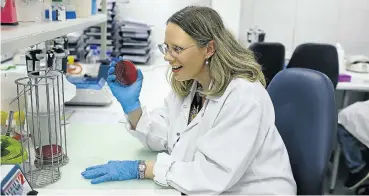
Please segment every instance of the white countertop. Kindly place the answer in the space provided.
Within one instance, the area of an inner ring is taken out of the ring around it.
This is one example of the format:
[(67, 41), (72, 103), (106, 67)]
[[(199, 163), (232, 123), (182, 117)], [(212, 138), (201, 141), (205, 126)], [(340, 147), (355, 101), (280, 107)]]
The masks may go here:
[(68, 164), (60, 168), (61, 178), (56, 182), (41, 189), (36, 189), (41, 195), (58, 194), (102, 194), (106, 195), (113, 192), (119, 194), (180, 194), (173, 189), (162, 187), (156, 184), (151, 180), (135, 180), (108, 182), (92, 185), (90, 181), (83, 178), (80, 173), (87, 167), (106, 163), (110, 160), (155, 160), (156, 153), (143, 148), (139, 141), (131, 136), (125, 129), (125, 125), (122, 123), (86, 124), (85, 122), (72, 122), (67, 128), (67, 149), (69, 160)]
[[(110, 194), (129, 195), (181, 195), (177, 190), (160, 186), (156, 184), (151, 180), (137, 180), (109, 182), (93, 185), (81, 176), (81, 172), (90, 166), (107, 163), (110, 160), (135, 160), (139, 159), (150, 160), (155, 160), (156, 154), (145, 149), (139, 141), (127, 132), (125, 126), (126, 122), (122, 108), (115, 99), (111, 105), (104, 107), (66, 107), (66, 112), (74, 111), (67, 126), (67, 149), (69, 160), (68, 164), (60, 168), (61, 173), (61, 177), (58, 181), (43, 188), (36, 189), (40, 195), (52, 195), (56, 194), (65, 195), (79, 195), (83, 194), (106, 195)], [(165, 76), (167, 69), (165, 62), (161, 59), (154, 61), (152, 65), (144, 65), (139, 67), (143, 72), (144, 77), (140, 100), (142, 104), (150, 110), (163, 104), (163, 99), (169, 91), (170, 87)]]
[[(157, 153), (148, 151), (141, 145), (137, 139), (132, 136), (126, 131), (124, 113), (119, 103), (115, 100), (111, 105), (104, 107), (67, 107), (66, 111), (75, 110), (69, 121), (70, 123), (67, 127), (67, 140), (69, 163), (61, 168), (61, 179), (55, 183), (38, 190), (41, 195), (56, 194), (72, 194), (76, 195), (83, 194), (115, 194), (142, 194), (146, 195), (161, 194), (180, 195), (179, 192), (171, 188), (167, 189), (156, 184), (151, 180), (135, 180), (114, 182), (110, 182), (94, 185), (90, 184), (90, 181), (83, 178), (80, 173), (86, 168), (93, 165), (103, 164), (110, 160), (135, 160), (139, 159), (150, 160), (155, 160)], [(163, 98), (166, 96), (170, 89), (165, 76), (168, 67), (163, 64), (141, 67), (144, 77), (140, 100), (142, 104), (149, 109), (153, 109), (163, 103)]]
[(336, 89), (338, 90), (342, 90), (361, 91), (369, 91), (369, 73), (359, 73), (347, 71), (342, 74), (346, 74), (351, 76), (351, 82), (338, 82)]

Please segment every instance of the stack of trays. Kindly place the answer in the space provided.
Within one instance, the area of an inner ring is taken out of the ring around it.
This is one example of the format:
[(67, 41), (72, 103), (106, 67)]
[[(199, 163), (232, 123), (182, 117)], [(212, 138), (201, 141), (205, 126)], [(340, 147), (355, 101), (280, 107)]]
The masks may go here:
[(114, 34), (115, 41), (114, 52), (114, 56), (122, 56), (124, 60), (131, 61), (136, 64), (145, 64), (149, 61), (151, 54), (151, 27), (144, 23), (136, 21), (123, 20), (116, 25), (115, 36)]

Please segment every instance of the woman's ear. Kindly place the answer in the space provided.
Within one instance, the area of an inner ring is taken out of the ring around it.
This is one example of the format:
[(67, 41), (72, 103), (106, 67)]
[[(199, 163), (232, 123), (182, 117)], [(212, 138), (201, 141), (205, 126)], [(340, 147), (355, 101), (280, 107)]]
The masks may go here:
[(211, 58), (213, 54), (214, 54), (216, 49), (215, 48), (215, 44), (214, 40), (212, 40), (208, 42), (206, 49), (207, 49), (206, 52), (206, 57), (207, 59)]

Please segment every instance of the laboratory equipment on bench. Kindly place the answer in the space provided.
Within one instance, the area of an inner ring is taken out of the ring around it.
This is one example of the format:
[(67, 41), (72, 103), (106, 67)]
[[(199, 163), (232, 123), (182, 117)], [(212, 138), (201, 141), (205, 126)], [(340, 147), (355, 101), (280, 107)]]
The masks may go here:
[(49, 67), (53, 67), (53, 66), (55, 59), (54, 51), (50, 50), (47, 50), (46, 53), (46, 65)]
[(40, 70), (40, 61), (46, 56), (42, 53), (44, 52), (40, 49), (30, 49), (30, 50), (26, 52), (26, 61), (27, 71), (28, 73), (31, 72)]
[(67, 73), (70, 75), (78, 75), (82, 72), (82, 68), (81, 64), (80, 64), (76, 62), (75, 61), (74, 57), (72, 56), (68, 56)]
[[(67, 80), (63, 70), (63, 63), (68, 53), (59, 42), (47, 42), (45, 53), (38, 49), (32, 49), (27, 52), (29, 58), (27, 62), (27, 69), (28, 75), (15, 80), (17, 95), (12, 104), (18, 105), (18, 109), (14, 116), (16, 123), (16, 132), (22, 141), (24, 137), (30, 137), (26, 146), (21, 142), (23, 151), (32, 152), (28, 154), (26, 160), (22, 165), (25, 174), (31, 185), (35, 187), (42, 187), (55, 182), (61, 177), (59, 168), (67, 164), (69, 161), (67, 150), (66, 130), (65, 121), (64, 103), (72, 99), (76, 92), (76, 87)], [(46, 56), (46, 66), (40, 66), (39, 61)], [(19, 103), (23, 102), (23, 108)]]
[(107, 84), (106, 79), (107, 78), (110, 61), (102, 61), (99, 68), (99, 72), (97, 77), (85, 76), (87, 75), (81, 76), (68, 76), (67, 78), (69, 82), (75, 85), (77, 89), (76, 94), (71, 100), (64, 104), (69, 105), (75, 106), (73, 105), (94, 106), (105, 106), (111, 104), (114, 98)]
[[(23, 151), (32, 152), (36, 154), (29, 153), (27, 159), (22, 165), (27, 179), (33, 187), (43, 187), (59, 180), (61, 176), (60, 172), (60, 168), (68, 163), (69, 160), (67, 150), (66, 126), (62, 126), (66, 122), (60, 117), (65, 116), (64, 107), (65, 98), (64, 93), (64, 86), (63, 71), (47, 67), (36, 71), (30, 72), (27, 77), (20, 78), (15, 81), (17, 85), (17, 93), (20, 95), (19, 89), (29, 88), (24, 92), (24, 96), (25, 108), (24, 106), (25, 119), (27, 126), (21, 131), (20, 136), (29, 135), (32, 137), (25, 146), (21, 141)], [(18, 104), (21, 100), (17, 99)], [(20, 118), (21, 114), (16, 117)]]
[(68, 48), (68, 40), (67, 36), (61, 36), (63, 37), (59, 37), (55, 39), (54, 40), (54, 44), (55, 46), (58, 45), (62, 46), (66, 51)]
[(347, 60), (346, 69), (349, 71), (361, 73), (369, 73), (369, 58), (365, 56), (361, 55), (353, 55), (355, 56), (351, 56), (347, 57)]
[(91, 45), (90, 47), (90, 51), (88, 53), (86, 57), (86, 63), (91, 64), (97, 64), (100, 59), (100, 58), (97, 46), (95, 45)]
[(2, 0), (1, 3), (1, 25), (18, 25), (17, 14), (15, 2), (15, 0)]
[(14, 112), (12, 111), (9, 112), (8, 123), (8, 128), (6, 134), (4, 135), (9, 136), (10, 136), (12, 130), (11, 129), (11, 125), (13, 120), (13, 116)]
[(67, 50), (64, 50), (61, 46), (57, 46), (54, 48), (55, 62), (55, 69), (60, 70), (62, 70), (65, 74), (66, 70), (67, 64), (67, 59), (66, 59), (68, 54)]
[(261, 29), (260, 30), (257, 26), (253, 28), (250, 28), (247, 32), (247, 40), (249, 44), (251, 44), (257, 42), (264, 42), (266, 33)]
[[(41, 49), (31, 49), (26, 52), (26, 57), (27, 73), (32, 72), (37, 75), (37, 72), (42, 69), (52, 70), (53, 69), (60, 70), (62, 73), (66, 73), (63, 69), (63, 64), (67, 64), (66, 58), (69, 52), (65, 50), (59, 45), (53, 45), (47, 44), (46, 47), (48, 49), (45, 53), (45, 55)], [(67, 81), (65, 75), (62, 75), (64, 81), (63, 83), (66, 91), (65, 96), (66, 94), (65, 100), (69, 101), (69, 100), (73, 98), (76, 92), (76, 87)], [(24, 91), (28, 91), (29, 90), (28, 86), (24, 86), (27, 88), (21, 90), (21, 93), (14, 98), (10, 101), (9, 105), (12, 105), (19, 97), (23, 95)], [(41, 59), (46, 58), (46, 63), (47, 61), (46, 67), (41, 67), (40, 63)]]
[(67, 66), (68, 62), (67, 58), (69, 54), (68, 45), (68, 38), (66, 37), (59, 37), (55, 39), (47, 42), (46, 43), (46, 49), (47, 67), (53, 68), (58, 70), (62, 70), (64, 74), (65, 73), (67, 72)]
[(65, 101), (68, 101), (72, 99), (76, 94), (76, 86), (70, 83), (67, 79), (65, 74), (67, 73), (68, 61), (68, 57), (69, 53), (68, 48), (68, 39), (65, 37), (60, 37), (53, 40), (53, 44), (49, 45), (49, 49), (48, 51), (54, 55), (53, 60), (49, 61), (53, 63), (47, 65), (47, 67), (52, 70), (57, 70), (61, 71), (64, 88)]
[[(69, 53), (70, 55), (68, 48), (68, 38), (65, 36), (57, 38), (54, 41), (55, 48), (59, 49), (57, 50), (59, 51), (54, 51), (60, 53), (60, 56), (62, 56), (63, 51), (65, 55), (64, 56), (61, 63), (63, 72), (65, 73), (67, 72), (67, 68), (68, 60), (67, 60)], [(64, 50), (61, 50), (62, 49)]]

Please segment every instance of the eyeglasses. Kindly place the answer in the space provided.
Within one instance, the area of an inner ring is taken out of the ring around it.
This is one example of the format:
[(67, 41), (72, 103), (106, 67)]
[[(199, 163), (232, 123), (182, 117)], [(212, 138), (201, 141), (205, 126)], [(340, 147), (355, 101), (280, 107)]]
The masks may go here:
[(168, 51), (171, 56), (176, 58), (177, 57), (184, 51), (192, 47), (197, 46), (195, 45), (194, 45), (184, 48), (177, 46), (173, 47), (170, 49), (168, 45), (164, 43), (163, 44), (159, 44), (158, 47), (162, 54), (165, 55)]

